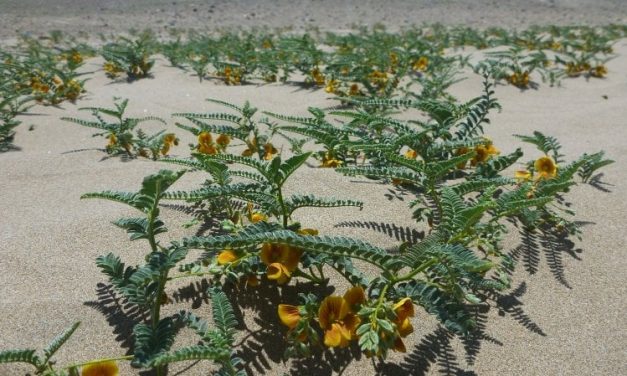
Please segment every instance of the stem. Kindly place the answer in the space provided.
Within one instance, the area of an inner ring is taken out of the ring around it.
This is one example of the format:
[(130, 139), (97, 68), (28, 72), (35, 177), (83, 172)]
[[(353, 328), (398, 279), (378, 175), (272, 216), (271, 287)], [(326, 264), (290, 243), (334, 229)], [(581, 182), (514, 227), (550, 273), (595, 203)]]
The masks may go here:
[[(167, 279), (168, 270), (161, 272), (158, 283), (157, 293), (155, 301), (151, 311), (151, 324), (153, 332), (155, 331), (157, 327), (160, 320), (161, 297), (162, 297)], [(163, 365), (156, 366), (156, 376), (163, 376)]]
[(281, 186), (278, 186), (277, 189), (278, 193), (277, 197), (281, 208), (282, 213), (282, 217), (283, 227), (286, 228), (288, 227), (288, 218), (287, 209), (285, 205), (282, 193)]
[(391, 280), (391, 283), (394, 284), (403, 281), (408, 280), (412, 278), (417, 274), (423, 271), (429, 267), (437, 263), (439, 259), (435, 258), (432, 258), (421, 265), (407, 274), (403, 276), (400, 276)]

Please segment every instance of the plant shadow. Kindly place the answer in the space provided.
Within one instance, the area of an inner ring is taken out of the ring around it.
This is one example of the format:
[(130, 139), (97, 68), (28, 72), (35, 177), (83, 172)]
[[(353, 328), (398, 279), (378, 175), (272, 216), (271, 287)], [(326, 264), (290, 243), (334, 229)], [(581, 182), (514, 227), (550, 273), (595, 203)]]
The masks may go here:
[(126, 350), (126, 355), (132, 355), (133, 341), (133, 329), (135, 325), (147, 319), (147, 313), (140, 310), (136, 305), (128, 303), (124, 298), (119, 296), (115, 291), (111, 284), (98, 283), (96, 291), (97, 297), (96, 301), (88, 301), (83, 304), (92, 308), (103, 314), (108, 323), (113, 329), (113, 334), (116, 335), (115, 340), (120, 343), (120, 346)]

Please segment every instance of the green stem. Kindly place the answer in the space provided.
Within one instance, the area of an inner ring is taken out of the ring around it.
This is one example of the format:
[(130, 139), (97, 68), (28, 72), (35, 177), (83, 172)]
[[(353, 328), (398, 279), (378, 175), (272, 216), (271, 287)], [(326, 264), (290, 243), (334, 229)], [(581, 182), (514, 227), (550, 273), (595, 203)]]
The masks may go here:
[(283, 227), (286, 228), (288, 227), (288, 216), (287, 209), (285, 205), (281, 188), (281, 186), (278, 186), (277, 189), (278, 193), (277, 197), (281, 208), (282, 213), (282, 217)]
[(438, 262), (438, 258), (432, 258), (421, 265), (407, 274), (403, 276), (401, 276), (397, 277), (391, 280), (392, 284), (395, 284), (399, 282), (411, 279), (416, 275)]
[[(155, 332), (160, 320), (161, 297), (164, 291), (167, 278), (168, 270), (161, 272), (158, 283), (157, 294), (151, 312), (151, 326), (154, 333)], [(164, 370), (162, 365), (156, 367), (156, 376), (162, 376)]]

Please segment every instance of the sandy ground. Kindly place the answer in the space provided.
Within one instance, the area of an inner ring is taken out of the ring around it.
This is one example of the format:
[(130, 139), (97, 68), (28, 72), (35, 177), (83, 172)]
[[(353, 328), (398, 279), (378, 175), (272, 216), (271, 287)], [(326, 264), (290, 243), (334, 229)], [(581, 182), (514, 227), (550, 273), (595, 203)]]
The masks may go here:
[[(129, 83), (111, 83), (100, 69), (101, 60), (92, 59), (85, 68), (95, 72), (87, 83), (88, 94), (76, 105), (64, 103), (59, 107), (35, 107), (23, 120), (14, 142), (21, 150), (0, 155), (0, 348), (40, 347), (74, 321), (82, 320), (81, 328), (59, 353), (60, 364), (126, 353), (131, 330), (102, 284), (106, 280), (93, 263), (96, 256), (113, 251), (130, 263), (140, 262), (146, 246), (140, 242), (130, 243), (110, 222), (133, 212), (119, 204), (96, 200), (79, 201), (83, 193), (109, 189), (136, 190), (144, 176), (170, 165), (143, 160), (124, 161), (105, 157), (103, 138), (92, 138), (92, 130), (59, 120), (61, 116), (87, 117), (77, 109), (84, 106), (110, 106), (113, 96), (130, 98), (129, 114), (162, 116), (186, 144), (193, 139), (174, 126), (173, 112), (218, 110), (203, 99), (210, 97), (242, 104), (247, 99), (262, 110), (304, 116), (309, 105), (325, 108), (336, 104), (322, 91), (280, 84), (230, 87), (209, 81), (203, 82), (159, 60), (153, 78)], [(589, 185), (577, 186), (568, 196), (581, 221), (586, 221), (583, 241), (574, 243), (570, 250), (521, 250), (513, 289), (500, 298), (501, 308), (477, 313), (483, 336), (467, 343), (446, 334), (433, 318), (421, 312), (414, 322), (416, 330), (407, 342), (408, 354), (395, 354), (387, 365), (374, 367), (368, 359), (354, 361), (347, 366), (344, 375), (462, 374), (467, 375), (627, 375), (627, 260), (624, 256), (627, 201), (627, 144), (627, 39), (614, 46), (619, 57), (608, 62), (609, 76), (602, 80), (570, 79), (557, 88), (545, 86), (524, 92), (509, 86), (498, 86), (496, 94), (504, 110), (493, 115), (487, 131), (501, 150), (508, 153), (520, 145), (511, 134), (528, 134), (536, 129), (559, 138), (568, 157), (603, 149), (616, 163), (606, 168), (601, 180), (607, 193)], [(625, 1), (533, 1), (533, 7), (510, 1), (501, 2), (419, 1), (414, 4), (393, 0), (375, 6), (375, 2), (245, 2), (141, 1), (137, 2), (60, 0), (53, 3), (33, 0), (0, 1), (0, 38), (14, 37), (16, 32), (40, 32), (57, 28), (71, 32), (111, 32), (151, 26), (165, 32), (169, 28), (287, 26), (344, 29), (356, 24), (382, 22), (392, 29), (420, 22), (521, 27), (532, 23), (597, 24), (627, 21)], [(412, 197), (389, 186), (343, 176), (326, 169), (306, 168), (293, 179), (289, 191), (361, 199), (366, 209), (303, 210), (299, 216), (306, 226), (318, 228), (324, 233), (358, 237), (388, 248), (416, 228), (406, 204)], [(259, 290), (239, 292), (244, 335), (239, 351), (250, 374), (326, 375), (336, 372), (346, 363), (346, 354), (327, 355), (334, 369), (319, 360), (282, 362), (283, 345), (274, 307), (280, 302), (295, 303), (295, 294), (308, 286), (293, 286), (280, 292), (281, 297), (268, 302), (262, 297), (280, 294), (267, 285)], [(195, 279), (171, 286), (170, 292), (176, 303), (166, 307), (166, 313), (192, 307), (201, 315), (209, 317), (207, 300), (190, 298), (190, 291), (201, 290), (204, 284)], [(197, 231), (180, 226), (191, 218), (176, 208), (166, 206), (162, 213), (170, 229), (162, 242), (192, 235)], [(453, 94), (464, 100), (480, 94), (481, 78), (471, 74), (452, 88)], [(184, 371), (185, 364), (173, 368), (171, 374), (199, 375), (208, 373), (205, 363)], [(177, 183), (177, 189), (195, 188), (204, 177), (190, 173)], [(0, 375), (24, 375), (27, 369), (0, 365)], [(513, 235), (504, 249), (516, 249), (520, 242)], [(123, 364), (121, 375), (135, 375), (136, 371)], [(172, 151), (182, 156), (189, 155), (185, 145)], [(193, 342), (193, 337), (185, 335), (177, 345)], [(528, 159), (539, 156), (529, 149)]]
[(268, 1), (246, 0), (217, 0), (213, 1), (181, 0), (0, 0), (0, 38), (14, 37), (18, 33), (40, 33), (56, 29), (73, 33), (86, 32), (92, 35), (98, 33), (125, 32), (132, 28), (138, 29), (151, 28), (161, 34), (166, 34), (173, 29), (187, 29), (214, 30), (218, 28), (240, 29), (257, 27), (302, 29), (316, 27), (326, 30), (345, 30), (355, 26), (382, 24), (393, 30), (414, 25), (439, 22), (448, 25), (466, 25), (480, 27), (500, 26), (510, 28), (522, 28), (537, 24), (578, 25), (584, 24), (595, 25), (627, 22), (627, 3), (623, 0), (444, 0), (389, 0), (385, 1), (369, 0), (282, 0)]
[[(98, 200), (79, 201), (80, 194), (108, 189), (136, 190), (145, 175), (170, 165), (143, 160), (124, 162), (117, 158), (105, 158), (103, 138), (91, 138), (92, 130), (58, 120), (62, 116), (86, 116), (76, 110), (82, 106), (109, 106), (114, 95), (130, 98), (130, 115), (155, 115), (168, 119), (168, 129), (178, 131), (170, 114), (174, 112), (217, 110), (203, 99), (210, 97), (240, 103), (247, 99), (259, 108), (279, 113), (305, 115), (307, 106), (327, 107), (334, 105), (322, 90), (311, 91), (295, 86), (277, 85), (229, 87), (211, 81), (199, 83), (197, 79), (159, 60), (154, 78), (128, 83), (111, 83), (99, 69), (101, 60), (89, 60), (86, 68), (96, 71), (87, 85), (88, 95), (77, 105), (64, 103), (58, 108), (37, 106), (18, 129), (15, 143), (22, 150), (0, 154), (0, 207), (2, 211), (0, 231), (0, 349), (42, 345), (77, 319), (84, 322), (75, 336), (59, 353), (60, 363), (124, 354), (128, 347), (129, 330), (102, 284), (105, 280), (93, 263), (96, 256), (113, 251), (131, 263), (140, 261), (146, 245), (128, 242), (124, 233), (108, 223), (131, 212), (122, 205)], [(467, 344), (446, 335), (431, 316), (421, 313), (415, 322), (416, 331), (407, 355), (396, 354), (389, 365), (375, 369), (368, 359), (349, 363), (344, 375), (371, 374), (520, 374), (615, 375), (627, 373), (625, 354), (627, 346), (625, 236), (627, 201), (626, 172), (627, 106), (627, 39), (616, 43), (617, 58), (607, 63), (610, 74), (603, 80), (570, 79), (560, 89), (546, 86), (524, 92), (509, 86), (497, 86), (497, 96), (504, 110), (492, 116), (493, 123), (485, 130), (505, 153), (519, 146), (511, 134), (528, 134), (537, 129), (559, 138), (568, 157), (603, 149), (617, 162), (606, 169), (602, 179), (606, 193), (586, 184), (573, 190), (569, 197), (584, 222), (584, 241), (575, 243), (570, 251), (554, 251), (541, 247), (534, 251), (521, 251), (513, 290), (500, 299), (503, 308), (478, 313), (483, 335), (479, 340)], [(324, 233), (358, 237), (388, 248), (399, 241), (394, 228), (405, 234), (415, 228), (407, 204), (411, 197), (382, 184), (345, 177), (326, 169), (307, 168), (297, 175), (288, 189), (322, 195), (362, 199), (366, 209), (339, 209), (302, 211), (300, 217), (306, 226), (318, 228)], [(239, 349), (250, 373), (277, 375), (285, 372), (316, 375), (332, 374), (332, 370), (318, 360), (282, 363), (283, 346), (274, 308), (280, 302), (296, 303), (295, 294), (307, 286), (289, 287), (270, 303), (259, 296), (274, 296), (277, 292), (270, 287), (243, 293), (241, 314), (247, 336)], [(209, 307), (203, 299), (190, 299), (188, 292), (203, 288), (196, 279), (171, 286), (170, 293), (178, 303), (168, 306), (166, 312), (192, 307), (200, 314), (209, 317)], [(162, 212), (171, 231), (161, 238), (166, 241), (194, 234), (195, 230), (180, 227), (191, 217), (167, 206)], [(451, 91), (463, 101), (480, 94), (481, 78), (470, 74)], [(196, 187), (203, 175), (190, 173), (177, 183), (178, 190)], [(0, 365), (0, 375), (21, 375), (25, 369)], [(181, 374), (200, 375), (207, 371), (202, 364)], [(520, 244), (514, 237), (504, 245), (509, 251)], [(337, 371), (346, 359), (340, 355), (332, 361)], [(185, 146), (178, 146), (173, 153), (187, 155)], [(136, 374), (124, 365), (122, 375)], [(191, 138), (179, 131), (185, 145)], [(183, 343), (194, 339), (183, 335)], [(531, 151), (529, 159), (539, 156)]]

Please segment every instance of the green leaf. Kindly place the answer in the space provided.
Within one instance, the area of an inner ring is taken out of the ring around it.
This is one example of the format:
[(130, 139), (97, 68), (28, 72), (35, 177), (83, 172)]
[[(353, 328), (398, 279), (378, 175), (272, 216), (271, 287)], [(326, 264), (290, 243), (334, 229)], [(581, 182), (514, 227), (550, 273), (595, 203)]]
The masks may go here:
[(70, 327), (53, 339), (44, 350), (44, 354), (46, 358), (46, 361), (50, 359), (67, 340), (69, 339), (80, 324), (80, 321), (75, 323)]
[(27, 349), (25, 350), (19, 350), (10, 350), (0, 351), (0, 363), (27, 363), (32, 365), (36, 367), (40, 366), (41, 361), (36, 354), (36, 350)]

